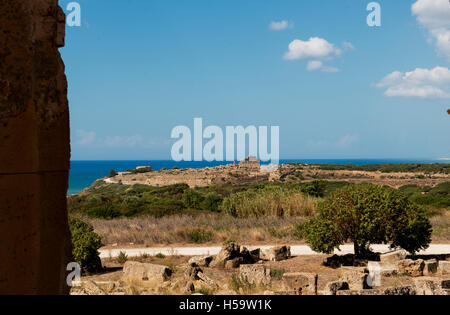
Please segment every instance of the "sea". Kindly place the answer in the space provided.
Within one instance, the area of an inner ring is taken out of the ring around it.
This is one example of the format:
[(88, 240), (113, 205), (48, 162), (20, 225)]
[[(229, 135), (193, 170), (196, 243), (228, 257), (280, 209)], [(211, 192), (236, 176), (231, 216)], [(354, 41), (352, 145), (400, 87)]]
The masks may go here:
[[(176, 166), (181, 169), (188, 168), (193, 168), (195, 169), (207, 167), (213, 167), (222, 165), (231, 164), (230, 162), (180, 162), (159, 160), (111, 161), (71, 161), (71, 167), (69, 179), (69, 184), (68, 195), (73, 195), (92, 185), (98, 179), (103, 178), (109, 174), (113, 168), (116, 172), (121, 172), (130, 169), (134, 169), (139, 166), (149, 166), (158, 171), (163, 168), (170, 169)], [(396, 163), (450, 163), (450, 161), (440, 160), (417, 160), (385, 159), (291, 159), (287, 160), (280, 160), (280, 164), (292, 163), (315, 164), (347, 164), (351, 163), (357, 165)]]

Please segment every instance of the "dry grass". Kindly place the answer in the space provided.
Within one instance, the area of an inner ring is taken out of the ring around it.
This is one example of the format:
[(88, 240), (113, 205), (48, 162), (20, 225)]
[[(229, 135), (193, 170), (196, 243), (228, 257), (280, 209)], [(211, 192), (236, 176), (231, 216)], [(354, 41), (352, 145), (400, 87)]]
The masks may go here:
[(266, 242), (288, 241), (293, 242), (298, 241), (295, 236), (295, 226), (301, 223), (306, 219), (300, 217), (280, 218), (255, 218), (241, 219), (219, 214), (202, 214), (195, 216), (184, 215), (178, 216), (170, 216), (159, 218), (147, 217), (129, 218), (110, 220), (82, 218), (93, 225), (95, 230), (101, 237), (104, 245), (118, 244), (123, 245), (131, 243), (150, 246), (154, 245), (185, 244), (204, 244), (209, 243), (220, 244), (229, 239), (242, 243), (260, 244)]
[(442, 210), (441, 214), (438, 215), (431, 218), (430, 221), (433, 227), (433, 242), (450, 242), (450, 210)]
[(319, 199), (312, 197), (294, 189), (285, 189), (276, 186), (268, 187), (258, 190), (250, 190), (237, 193), (225, 198), (221, 206), (223, 212), (239, 218), (264, 217), (307, 217), (315, 214), (319, 203)]
[[(296, 235), (296, 226), (307, 219), (303, 217), (292, 217), (282, 218), (272, 217), (250, 218), (236, 218), (221, 214), (205, 213), (197, 215), (178, 215), (159, 218), (149, 217), (127, 218), (112, 220), (82, 218), (94, 226), (95, 231), (101, 236), (103, 244), (108, 245), (114, 244), (125, 245), (132, 243), (146, 246), (184, 244), (221, 244), (229, 239), (244, 244), (259, 244), (283, 242), (300, 243)], [(435, 216), (430, 219), (433, 227), (433, 242), (450, 243), (450, 211), (442, 211), (441, 214)]]

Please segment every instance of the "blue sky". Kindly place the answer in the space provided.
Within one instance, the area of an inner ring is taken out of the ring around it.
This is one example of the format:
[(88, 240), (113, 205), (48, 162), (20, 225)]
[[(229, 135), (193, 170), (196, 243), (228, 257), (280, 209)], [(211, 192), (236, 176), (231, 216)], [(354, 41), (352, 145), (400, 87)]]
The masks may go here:
[[(414, 159), (450, 157), (450, 116), (445, 113), (450, 106), (450, 35), (450, 5), (447, 0), (381, 0), (381, 27), (369, 27), (366, 21), (368, 0), (317, 0), (313, 1), (283, 0), (172, 1), (149, 0), (80, 0), (82, 27), (67, 27), (66, 47), (61, 49), (69, 84), (72, 148), (72, 160), (108, 159), (170, 159), (172, 129), (178, 125), (193, 126), (194, 117), (202, 117), (205, 125), (280, 126), (280, 158), (399, 158)], [(63, 9), (71, 1), (59, 0)]]

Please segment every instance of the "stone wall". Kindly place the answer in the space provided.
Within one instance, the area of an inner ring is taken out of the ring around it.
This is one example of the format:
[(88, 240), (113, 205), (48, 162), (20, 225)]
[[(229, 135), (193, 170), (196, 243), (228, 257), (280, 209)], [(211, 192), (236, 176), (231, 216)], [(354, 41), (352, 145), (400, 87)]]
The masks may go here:
[(67, 83), (64, 71), (64, 65), (57, 48), (64, 46), (65, 28), (65, 16), (57, 0), (1, 0), (0, 6), (0, 222), (0, 294), (67, 294), (68, 288), (65, 282), (67, 263), (70, 259), (71, 247), (67, 221), (66, 198), (70, 153), (69, 117), (67, 95)]

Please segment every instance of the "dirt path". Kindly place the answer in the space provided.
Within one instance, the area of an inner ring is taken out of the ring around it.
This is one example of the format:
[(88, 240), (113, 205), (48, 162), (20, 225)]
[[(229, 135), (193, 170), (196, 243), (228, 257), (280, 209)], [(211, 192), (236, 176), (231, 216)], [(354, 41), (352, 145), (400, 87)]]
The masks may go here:
[[(125, 248), (103, 249), (99, 250), (101, 258), (113, 258), (118, 256), (120, 252), (123, 252), (130, 257), (136, 257), (145, 254), (153, 256), (159, 253), (169, 256), (175, 255), (186, 256), (215, 255), (220, 251), (221, 247), (219, 246), (213, 246), (211, 247), (172, 247), (150, 248)], [(445, 254), (450, 254), (450, 244), (433, 244), (426, 250), (418, 254), (434, 255)], [(291, 253), (293, 256), (314, 255), (318, 254), (305, 245), (295, 245), (291, 247)], [(353, 253), (353, 245), (342, 245), (340, 251), (335, 250), (335, 254), (346, 254)], [(373, 245), (372, 250), (376, 252), (389, 252), (389, 246), (385, 245)], [(247, 248), (252, 249), (257, 248), (266, 249), (274, 246), (246, 246)]]

